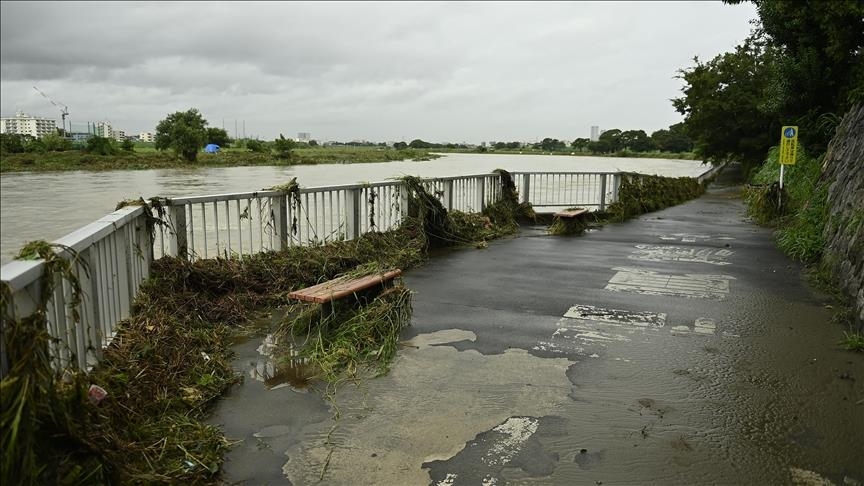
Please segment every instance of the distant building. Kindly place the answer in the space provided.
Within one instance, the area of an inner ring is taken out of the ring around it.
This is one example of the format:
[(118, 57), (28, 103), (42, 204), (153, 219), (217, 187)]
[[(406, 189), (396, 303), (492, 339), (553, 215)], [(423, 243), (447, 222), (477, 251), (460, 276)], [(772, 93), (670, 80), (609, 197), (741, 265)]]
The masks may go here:
[(93, 136), (93, 133), (81, 132), (70, 132), (69, 137), (72, 141), (77, 142), (83, 142)]
[(598, 141), (599, 139), (600, 132), (599, 130), (599, 126), (591, 126), (590, 136), (590, 140), (593, 141)]
[(23, 135), (28, 135), (35, 138), (40, 138), (45, 135), (51, 133), (57, 133), (56, 120), (52, 119), (30, 116), (20, 111), (13, 117), (6, 117), (0, 118), (0, 130), (2, 133)]
[(155, 142), (155, 134), (151, 132), (141, 132), (138, 136), (138, 140), (142, 142), (146, 142), (151, 143)]
[(307, 142), (307, 143), (312, 140), (311, 133), (307, 132), (299, 132), (297, 136), (297, 141), (300, 142)]
[(126, 137), (124, 130), (114, 129), (110, 123), (111, 122), (104, 121), (102, 122), (97, 122), (95, 125), (95, 135), (100, 137), (113, 139), (119, 142), (125, 141)]

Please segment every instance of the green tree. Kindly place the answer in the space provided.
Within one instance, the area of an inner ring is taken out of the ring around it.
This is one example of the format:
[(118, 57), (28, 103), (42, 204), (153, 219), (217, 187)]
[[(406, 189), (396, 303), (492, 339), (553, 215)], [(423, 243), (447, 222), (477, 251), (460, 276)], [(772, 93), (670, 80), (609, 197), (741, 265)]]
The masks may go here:
[(609, 139), (602, 139), (590, 142), (588, 146), (589, 151), (593, 153), (599, 153), (603, 154), (617, 151), (613, 144)]
[(427, 149), (432, 148), (432, 144), (428, 142), (424, 141), (420, 139), (416, 139), (411, 141), (408, 145), (408, 147), (418, 149)]
[(402, 150), (408, 148), (408, 144), (404, 143), (406, 142), (395, 142), (393, 146), (395, 148), (393, 149)]
[(246, 147), (250, 152), (261, 153), (266, 152), (268, 149), (265, 143), (259, 140), (255, 139), (250, 139), (245, 142)]
[(279, 137), (274, 140), (274, 148), (276, 152), (276, 156), (279, 158), (287, 159), (291, 157), (296, 144), (293, 139), (287, 139), (280, 133)]
[(674, 108), (685, 117), (686, 134), (692, 139), (696, 153), (705, 160), (716, 164), (732, 160), (741, 161), (747, 171), (762, 162), (769, 148), (779, 136), (779, 126), (775, 117), (770, 114), (763, 103), (767, 97), (767, 90), (772, 74), (773, 51), (756, 37), (750, 37), (733, 52), (719, 55), (704, 64), (694, 57), (695, 66), (679, 71), (680, 78), (684, 80), (683, 97), (672, 100)]
[(667, 129), (662, 129), (652, 133), (651, 138), (653, 144), (659, 151), (677, 153), (688, 152), (692, 150), (692, 142), (686, 133), (684, 123), (682, 122), (671, 126)]
[(226, 148), (230, 146), (231, 140), (228, 134), (224, 129), (216, 127), (207, 127), (206, 130), (205, 144), (214, 144), (219, 146), (222, 148)]
[(566, 143), (560, 140), (546, 137), (536, 147), (544, 151), (550, 152), (558, 150), (562, 150), (566, 149)]
[(175, 112), (159, 122), (156, 128), (155, 147), (158, 150), (172, 149), (178, 155), (190, 162), (196, 161), (199, 150), (205, 145), (207, 132), (206, 127), (207, 123), (197, 109), (193, 108), (183, 112)]
[(131, 153), (135, 152), (135, 146), (134, 142), (130, 139), (126, 137), (121, 144), (121, 149), (126, 152)]
[(570, 145), (574, 149), (581, 151), (587, 150), (591, 140), (587, 138), (578, 138), (573, 140)]
[(310, 147), (318, 147), (319, 145), (319, 143), (315, 140), (310, 140), (308, 143)]
[(22, 153), (26, 151), (26, 146), (28, 142), (23, 135), (6, 133), (0, 133), (0, 152), (4, 153)]
[[(782, 0), (752, 0), (758, 11), (764, 40), (776, 52), (773, 60), (774, 68), (770, 75), (767, 95), (762, 101), (764, 110), (776, 115), (781, 124), (796, 124), (801, 126), (800, 135), (803, 143), (811, 150), (822, 152), (833, 135), (833, 123), (824, 123), (824, 119), (840, 117), (855, 102), (864, 100), (864, 2), (857, 0), (838, 0), (825, 2)], [(725, 0), (732, 5), (743, 0)]]
[(45, 151), (63, 151), (72, 149), (72, 142), (57, 133), (49, 133), (44, 135), (40, 139)]
[(649, 136), (642, 130), (630, 130), (620, 133), (620, 145), (625, 149), (636, 152), (644, 152), (649, 151), (654, 147)]
[[(621, 134), (623, 133), (620, 129), (614, 128), (605, 131), (599, 135), (598, 142), (605, 142), (600, 145), (603, 149), (604, 153), (620, 151), (623, 147), (621, 139)], [(596, 148), (598, 145), (595, 145)]]
[(115, 140), (109, 138), (92, 135), (86, 140), (85, 149), (86, 152), (99, 155), (117, 155), (119, 151)]

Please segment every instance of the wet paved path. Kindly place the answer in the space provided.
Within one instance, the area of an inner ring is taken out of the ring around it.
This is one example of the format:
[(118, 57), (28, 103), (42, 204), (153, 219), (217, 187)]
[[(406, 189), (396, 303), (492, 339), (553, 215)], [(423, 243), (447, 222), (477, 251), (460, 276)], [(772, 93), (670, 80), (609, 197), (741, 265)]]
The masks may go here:
[[(529, 229), (517, 238), (492, 243), (487, 250), (459, 250), (436, 256), (426, 266), (406, 273), (405, 282), (414, 292), (414, 318), (389, 376), (339, 387), (335, 395), (340, 420), (330, 419), (335, 410), (314, 391), (302, 393), (286, 388), (269, 390), (247, 377), (247, 390), (223, 399), (212, 420), (242, 442), (227, 456), (225, 481), (252, 484), (318, 484), (347, 484), (391, 485), (616, 484), (864, 484), (864, 356), (840, 350), (841, 328), (830, 323), (825, 298), (806, 287), (800, 268), (774, 249), (769, 230), (747, 223), (736, 187), (714, 187), (701, 199), (621, 224), (611, 224), (580, 237), (550, 237)], [(239, 368), (255, 363), (257, 343), (248, 343)]]

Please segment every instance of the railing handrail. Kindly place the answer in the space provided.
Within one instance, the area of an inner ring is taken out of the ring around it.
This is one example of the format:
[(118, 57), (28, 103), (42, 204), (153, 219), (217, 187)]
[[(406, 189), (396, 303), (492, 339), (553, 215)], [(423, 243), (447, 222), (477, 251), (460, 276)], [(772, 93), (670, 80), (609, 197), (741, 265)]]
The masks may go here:
[[(194, 196), (165, 198), (167, 205), (195, 204), (242, 199), (256, 198), (277, 197), (286, 193), (284, 191), (274, 190), (261, 190), (249, 192), (228, 193)], [(298, 187), (299, 194), (368, 188), (373, 188), (397, 185), (402, 182), (398, 179), (366, 183), (358, 183), (324, 186)], [(421, 178), (422, 182), (441, 181), (487, 177), (498, 177), (495, 173), (476, 174), (456, 176)]]

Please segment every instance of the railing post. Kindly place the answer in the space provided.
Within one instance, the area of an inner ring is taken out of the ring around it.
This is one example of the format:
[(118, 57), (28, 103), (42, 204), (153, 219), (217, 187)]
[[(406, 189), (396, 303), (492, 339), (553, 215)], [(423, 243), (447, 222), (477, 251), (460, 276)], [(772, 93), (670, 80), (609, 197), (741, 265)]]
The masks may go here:
[(360, 235), (361, 217), (361, 208), (362, 188), (351, 188), (346, 190), (346, 204), (345, 208), (346, 230), (346, 240), (357, 239)]
[(521, 196), (521, 203), (529, 203), (530, 181), (531, 174), (527, 173), (522, 173)]
[(447, 210), (449, 211), (453, 209), (453, 189), (454, 181), (451, 179), (444, 181), (443, 191), (444, 191), (443, 201)]
[(610, 203), (617, 202), (619, 195), (619, 191), (622, 179), (622, 175), (619, 173), (613, 175), (613, 179), (611, 191), (611, 198)]
[(479, 212), (482, 213), (485, 208), (486, 204), (486, 193), (485, 188), (487, 179), (483, 176), (476, 179), (479, 183), (479, 188), (478, 192), (479, 196)]
[(288, 224), (287, 199), (285, 195), (281, 195), (270, 198), (274, 234), (276, 242), (274, 250), (281, 250), (287, 248), (288, 232)]
[(169, 227), (169, 253), (178, 258), (186, 259), (188, 255), (187, 232), (185, 205), (179, 205), (168, 207)]
[(82, 318), (89, 317), (89, 329), (87, 329), (94, 360), (98, 363), (102, 358), (102, 348), (108, 344), (102, 331), (102, 318), (100, 308), (101, 300), (102, 296), (100, 291), (99, 280), (101, 277), (98, 259), (95, 254), (96, 246), (94, 245), (87, 248), (86, 253), (81, 257), (89, 270), (89, 276), (84, 272), (79, 273), (83, 292), (82, 301), (82, 307), (88, 308), (89, 314), (81, 312)]
[(605, 211), (606, 203), (606, 194), (607, 174), (600, 174), (600, 194), (599, 211)]

